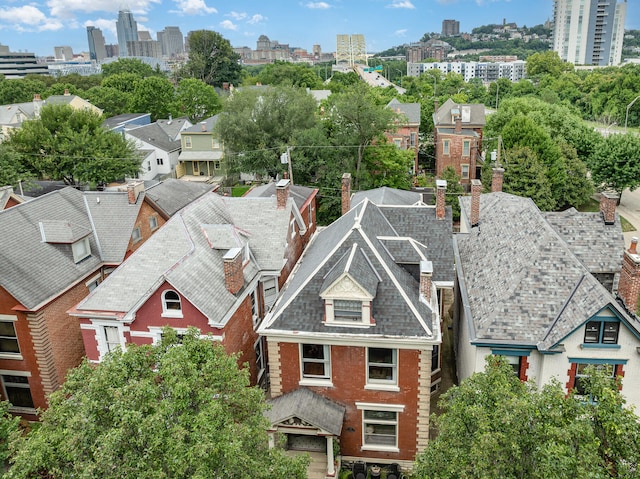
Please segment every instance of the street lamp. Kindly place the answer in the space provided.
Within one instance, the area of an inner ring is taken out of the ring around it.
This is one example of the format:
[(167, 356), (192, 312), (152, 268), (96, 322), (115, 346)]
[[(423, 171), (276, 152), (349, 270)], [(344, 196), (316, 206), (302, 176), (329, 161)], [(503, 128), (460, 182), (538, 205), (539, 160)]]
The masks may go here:
[(627, 124), (628, 120), (629, 110), (634, 103), (640, 98), (640, 95), (639, 95), (628, 105), (626, 109), (625, 126), (625, 135), (627, 131)]

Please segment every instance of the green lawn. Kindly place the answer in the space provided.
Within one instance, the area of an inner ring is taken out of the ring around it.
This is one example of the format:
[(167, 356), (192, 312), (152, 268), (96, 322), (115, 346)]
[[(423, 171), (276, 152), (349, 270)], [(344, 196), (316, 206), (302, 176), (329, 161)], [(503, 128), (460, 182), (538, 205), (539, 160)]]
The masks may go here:
[[(581, 212), (599, 212), (599, 202), (592, 198), (586, 203), (577, 208)], [(636, 229), (627, 219), (620, 215), (621, 225), (623, 232), (627, 232), (636, 231)]]
[(245, 185), (241, 186), (236, 186), (232, 187), (232, 197), (240, 197), (244, 195), (251, 187), (250, 185)]

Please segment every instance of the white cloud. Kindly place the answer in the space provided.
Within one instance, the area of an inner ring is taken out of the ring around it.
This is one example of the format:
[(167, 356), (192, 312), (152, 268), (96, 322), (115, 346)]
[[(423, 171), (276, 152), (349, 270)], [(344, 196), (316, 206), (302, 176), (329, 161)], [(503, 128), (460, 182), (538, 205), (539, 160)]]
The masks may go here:
[(213, 7), (208, 7), (204, 0), (174, 0), (178, 9), (178, 14), (191, 15), (200, 15), (217, 13), (217, 9)]
[(73, 16), (78, 12), (90, 13), (95, 12), (107, 12), (115, 14), (118, 9), (127, 9), (134, 13), (146, 13), (152, 8), (153, 4), (161, 5), (163, 0), (129, 0), (121, 6), (115, 5), (113, 0), (47, 0), (46, 4), (49, 9), (52, 16), (64, 18), (68, 18)]
[(307, 8), (314, 9), (329, 9), (330, 7), (329, 3), (323, 2), (310, 2), (305, 5)]
[(232, 18), (237, 21), (239, 21), (244, 19), (247, 17), (247, 13), (245, 12), (239, 12), (231, 11), (230, 13), (226, 15)]
[(392, 4), (387, 5), (387, 8), (398, 8), (411, 9), (415, 9), (415, 7), (411, 2), (410, 0), (393, 0)]
[(234, 31), (238, 29), (238, 26), (231, 21), (229, 20), (225, 20), (221, 22), (220, 23), (220, 27), (226, 30), (232, 30)]
[(408, 30), (406, 29), (399, 29), (394, 32), (394, 36), (399, 37), (405, 37)]
[(247, 21), (248, 24), (255, 24), (262, 23), (267, 20), (267, 17), (264, 16), (260, 14), (255, 14), (248, 20)]
[(53, 31), (62, 29), (65, 25), (58, 19), (48, 17), (36, 7), (32, 5), (25, 5), (20, 7), (0, 8), (0, 22), (8, 22), (18, 31), (24, 32), (35, 31)]

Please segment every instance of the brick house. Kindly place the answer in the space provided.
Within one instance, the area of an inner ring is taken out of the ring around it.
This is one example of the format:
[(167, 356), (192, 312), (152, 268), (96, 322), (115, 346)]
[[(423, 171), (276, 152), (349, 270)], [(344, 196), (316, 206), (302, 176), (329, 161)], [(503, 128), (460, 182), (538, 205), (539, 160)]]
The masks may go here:
[(458, 376), (460, 380), (484, 369), (484, 358), (491, 353), (505, 356), (521, 379), (534, 379), (540, 387), (553, 379), (559, 380), (566, 390), (581, 389), (580, 380), (588, 364), (598, 365), (613, 376), (624, 376), (622, 392), (631, 405), (640, 406), (640, 390), (636, 387), (640, 379), (640, 322), (635, 314), (640, 286), (637, 282), (640, 260), (633, 245), (622, 257), (624, 245), (619, 219), (615, 213), (616, 195), (603, 195), (601, 213), (542, 213), (531, 200), (497, 191), (481, 195), (481, 181), (473, 179), (471, 197), (460, 197), (462, 210), (461, 231), (454, 244), (458, 275), (456, 300), (457, 352)]
[(479, 178), (479, 172), (478, 157), (482, 147), (482, 132), (485, 125), (484, 104), (456, 104), (449, 98), (433, 115), (434, 129), (434, 138), (436, 162), (436, 176), (441, 177), (444, 170), (449, 166), (453, 167), (461, 179), (461, 184), (468, 185), (472, 179)]
[(385, 132), (385, 137), (399, 148), (405, 150), (412, 150), (414, 154), (414, 162), (413, 169), (414, 175), (418, 170), (419, 132), (420, 122), (421, 118), (420, 116), (421, 112), (419, 103), (401, 103), (395, 97), (387, 105), (387, 107), (397, 113), (396, 130)]
[[(438, 373), (441, 336), (438, 296), (434, 282), (438, 262), (428, 245), (396, 231), (383, 209), (365, 197), (359, 204), (346, 208), (343, 216), (316, 234), (302, 256), (279, 299), (258, 330), (267, 342), (271, 379), (272, 410), (267, 413), (272, 425), (271, 434), (286, 433), (288, 448), (317, 450), (327, 454), (327, 478), (335, 475), (333, 444), (338, 438), (343, 460), (409, 466), (428, 441), (430, 397), (434, 378)], [(417, 221), (435, 213), (436, 207), (401, 207)], [(450, 216), (436, 221), (450, 223)]]
[[(11, 411), (30, 420), (36, 419), (36, 408), (47, 408), (47, 395), (57, 389), (64, 380), (68, 369), (78, 365), (85, 354), (79, 322), (67, 314), (67, 310), (76, 304), (101, 282), (128, 254), (164, 223), (164, 219), (144, 201), (144, 192), (139, 184), (131, 184), (128, 192), (84, 192), (68, 187), (0, 211), (0, 325), (3, 339), (0, 343), (0, 396), (13, 404)], [(148, 224), (156, 225), (150, 228), (140, 227)], [(136, 228), (141, 229), (134, 237)]]
[(163, 326), (172, 327), (180, 334), (190, 327), (197, 327), (203, 335), (210, 334), (222, 343), (229, 353), (239, 353), (238, 365), (248, 364), (252, 384), (268, 384), (268, 374), (264, 344), (255, 331), (265, 313), (274, 303), (280, 288), (301, 253), (308, 233), (301, 215), (293, 199), (289, 197), (289, 179), (278, 182), (276, 198), (242, 198), (224, 197), (214, 193), (204, 195), (177, 213), (148, 241), (132, 255), (90, 295), (78, 304), (71, 314), (80, 320), (87, 358), (98, 363), (108, 352), (131, 343), (152, 344), (160, 340)]

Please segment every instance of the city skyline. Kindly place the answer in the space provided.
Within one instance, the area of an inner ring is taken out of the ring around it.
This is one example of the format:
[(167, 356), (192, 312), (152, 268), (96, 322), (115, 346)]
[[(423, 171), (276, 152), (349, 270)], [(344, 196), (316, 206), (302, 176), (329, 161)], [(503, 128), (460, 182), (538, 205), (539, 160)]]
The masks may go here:
[[(380, 51), (399, 45), (418, 41), (424, 33), (441, 32), (443, 19), (452, 19), (460, 22), (460, 32), (469, 32), (477, 26), (506, 22), (529, 26), (540, 24), (553, 19), (553, 0), (537, 1), (535, 10), (527, 0), (347, 0), (266, 2), (258, 4), (249, 0), (238, 0), (231, 4), (214, 0), (130, 0), (119, 5), (107, 0), (82, 1), (78, 0), (43, 0), (19, 6), (11, 0), (0, 0), (0, 43), (9, 46), (12, 51), (28, 51), (40, 56), (53, 56), (54, 46), (70, 46), (75, 54), (89, 51), (86, 26), (93, 26), (102, 30), (107, 44), (117, 44), (116, 21), (120, 10), (129, 10), (137, 23), (139, 31), (149, 31), (153, 40), (166, 26), (178, 26), (184, 35), (193, 30), (204, 29), (217, 31), (235, 47), (247, 46), (254, 49), (259, 35), (265, 35), (274, 40), (311, 51), (314, 44), (320, 44), (323, 51), (330, 52), (336, 50), (336, 34), (364, 34), (368, 52)], [(629, 0), (625, 25), (626, 29), (640, 29), (640, 0)]]

